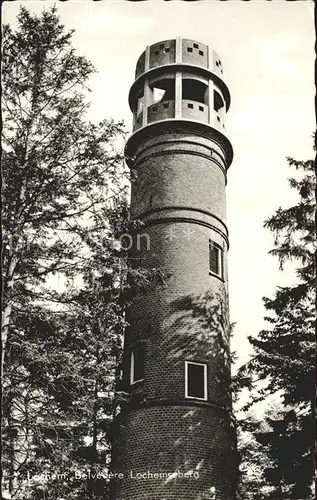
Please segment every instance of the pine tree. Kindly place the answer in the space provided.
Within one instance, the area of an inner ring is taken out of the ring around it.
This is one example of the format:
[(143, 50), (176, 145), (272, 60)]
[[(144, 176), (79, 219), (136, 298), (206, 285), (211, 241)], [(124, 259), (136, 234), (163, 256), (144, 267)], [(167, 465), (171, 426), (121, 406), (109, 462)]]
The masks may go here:
[[(4, 390), (4, 477), (8, 482), (11, 495), (16, 498), (43, 498), (42, 485), (28, 484), (27, 476), (76, 464), (74, 457), (89, 435), (92, 423), (98, 421), (101, 404), (97, 397), (106, 386), (112, 384), (112, 370), (108, 369), (105, 358), (118, 342), (116, 336), (105, 338), (108, 322), (97, 335), (71, 308), (79, 310), (80, 292), (72, 292), (71, 284), (78, 288), (84, 283), (81, 298), (88, 287), (88, 277), (95, 262), (93, 247), (100, 245), (99, 256), (103, 253), (104, 273), (108, 272), (114, 291), (120, 273), (111, 264), (118, 259), (110, 243), (113, 236), (111, 219), (117, 216), (116, 200), (124, 200), (126, 188), (123, 158), (114, 143), (123, 136), (123, 124), (108, 119), (96, 125), (87, 120), (87, 82), (94, 69), (86, 59), (77, 55), (71, 45), (72, 34), (61, 25), (55, 8), (44, 10), (40, 16), (32, 15), (22, 6), (17, 19), (18, 27), (14, 33), (8, 24), (3, 29), (3, 60), (2, 64), (3, 118), (2, 156), (3, 178), (3, 282), (2, 359)], [(111, 320), (121, 325), (122, 313), (117, 307), (120, 295), (108, 297), (109, 303), (98, 319), (112, 312)], [(105, 360), (97, 369), (104, 368), (104, 386), (99, 392), (96, 384), (101, 375), (91, 368), (85, 376), (89, 362), (97, 359), (99, 354)], [(67, 486), (59, 479), (50, 482), (52, 496), (57, 498)], [(98, 355), (97, 342), (104, 347)], [(91, 317), (95, 299), (91, 298)], [(102, 295), (94, 288), (95, 298)], [(96, 443), (96, 431), (92, 437)], [(93, 345), (96, 353), (92, 358)]]
[(267, 498), (304, 499), (312, 498), (311, 488), (314, 468), (313, 444), (314, 440), (313, 425), (314, 414), (315, 348), (314, 344), (315, 316), (314, 292), (315, 282), (315, 220), (316, 215), (314, 162), (310, 160), (306, 161), (297, 161), (288, 157), (289, 166), (296, 169), (299, 174), (289, 179), (291, 188), (297, 190), (299, 197), (298, 204), (285, 209), (279, 208), (274, 215), (265, 222), (265, 226), (275, 234), (274, 248), (270, 253), (278, 257), (282, 269), (285, 262), (294, 261), (298, 264), (296, 270), (298, 281), (294, 286), (278, 287), (274, 299), (264, 298), (265, 307), (271, 314), (266, 317), (270, 327), (260, 332), (258, 336), (248, 338), (255, 352), (250, 361), (239, 370), (238, 377), (242, 386), (251, 388), (256, 378), (258, 391), (256, 395), (252, 394), (244, 410), (273, 394), (281, 395), (284, 410), (280, 417), (269, 418), (270, 430), (264, 433), (254, 433), (255, 440), (268, 448), (271, 466), (264, 464), (266, 483), (273, 488), (273, 493)]
[(118, 185), (123, 158), (113, 149), (113, 141), (123, 133), (123, 124), (107, 120), (95, 125), (87, 121), (86, 114), (88, 107), (84, 94), (87, 80), (94, 70), (86, 59), (77, 55), (71, 45), (71, 33), (66, 33), (58, 18), (55, 8), (46, 11), (39, 17), (31, 15), (23, 6), (18, 14), (18, 29), (14, 33), (8, 24), (3, 29), (3, 61), (2, 65), (3, 85), (3, 199), (3, 228), (5, 235), (3, 254), (4, 282), (3, 350), (5, 354), (7, 334), (12, 311), (19, 300), (25, 303), (26, 297), (37, 298), (36, 285), (44, 282), (48, 275), (62, 270), (70, 273), (80, 262), (79, 255), (83, 260), (82, 241), (75, 236), (81, 231), (84, 217), (87, 226), (90, 221), (90, 214), (95, 211), (111, 197), (110, 188)]
[[(108, 478), (88, 479), (82, 474), (90, 472), (96, 474), (108, 469), (110, 449), (109, 431), (112, 419), (124, 394), (115, 395), (115, 387), (120, 378), (120, 362), (123, 332), (126, 322), (124, 310), (134, 294), (145, 289), (155, 279), (162, 279), (159, 270), (144, 270), (130, 265), (126, 251), (121, 243), (125, 234), (129, 236), (138, 230), (140, 223), (129, 219), (127, 201), (127, 175), (122, 156), (115, 145), (124, 136), (123, 124), (108, 119), (96, 125), (87, 120), (86, 82), (94, 69), (86, 59), (77, 55), (71, 45), (71, 36), (60, 23), (55, 8), (44, 10), (40, 16), (31, 15), (25, 8), (20, 8), (17, 32), (5, 25), (3, 32), (3, 91), (4, 95), (3, 160), (4, 187), (3, 192), (3, 227), (5, 234), (3, 251), (4, 289), (3, 347), (4, 482), (12, 498), (107, 499)], [(83, 477), (76, 477), (75, 471), (79, 471)]]

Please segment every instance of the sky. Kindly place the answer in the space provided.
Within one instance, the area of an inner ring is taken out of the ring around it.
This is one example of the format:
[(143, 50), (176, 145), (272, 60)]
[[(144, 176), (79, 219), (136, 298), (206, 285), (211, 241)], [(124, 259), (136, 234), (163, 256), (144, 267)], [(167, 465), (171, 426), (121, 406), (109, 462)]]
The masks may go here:
[(227, 222), (230, 240), (229, 269), (230, 321), (236, 323), (232, 346), (239, 356), (239, 364), (246, 361), (250, 352), (247, 336), (254, 335), (265, 326), (262, 296), (272, 297), (277, 286), (293, 283), (296, 279), (291, 265), (283, 272), (279, 271), (277, 259), (267, 254), (273, 245), (273, 235), (263, 227), (264, 220), (272, 215), (279, 206), (286, 207), (297, 201), (287, 184), (287, 177), (292, 174), (286, 160), (287, 155), (303, 161), (312, 157), (312, 134), (315, 128), (314, 103), (314, 41), (313, 2), (307, 1), (295, 2), (255, 0), (248, 2), (231, 0), (227, 2), (207, 1), (194, 2), (151, 0), (136, 3), (119, 0), (96, 2), (89, 0), (59, 2), (26, 0), (4, 3), (2, 7), (3, 22), (9, 22), (14, 29), (19, 5), (23, 4), (32, 12), (40, 13), (46, 7), (56, 4), (61, 21), (67, 29), (75, 29), (73, 45), (79, 54), (87, 56), (99, 72), (90, 79), (91, 105), (89, 117), (93, 122), (110, 117), (124, 120), (129, 131), (132, 126), (132, 116), (128, 104), (128, 91), (134, 79), (135, 65), (145, 46), (163, 40), (179, 36), (196, 40), (213, 47), (222, 59), (225, 79), (231, 94), (231, 105), (226, 120), (226, 130), (234, 148), (234, 159), (228, 173), (227, 198)]

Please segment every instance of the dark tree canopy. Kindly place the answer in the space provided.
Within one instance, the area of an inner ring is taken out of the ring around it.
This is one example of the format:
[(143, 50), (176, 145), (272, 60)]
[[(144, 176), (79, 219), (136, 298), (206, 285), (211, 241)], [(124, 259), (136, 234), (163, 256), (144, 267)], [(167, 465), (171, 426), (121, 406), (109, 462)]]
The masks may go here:
[(120, 359), (122, 331), (125, 325), (121, 287), (126, 275), (125, 252), (114, 247), (112, 240), (128, 227), (126, 193), (126, 172), (122, 155), (115, 145), (124, 138), (123, 124), (107, 119), (97, 124), (89, 122), (87, 115), (89, 104), (87, 100), (88, 79), (95, 70), (85, 58), (78, 55), (72, 46), (72, 34), (61, 25), (56, 8), (46, 9), (37, 17), (21, 6), (17, 19), (17, 31), (5, 24), (3, 31), (2, 87), (3, 97), (2, 163), (3, 183), (3, 320), (2, 325), (4, 398), (4, 474), (5, 486), (14, 498), (58, 498), (66, 495), (70, 498), (106, 498), (105, 484), (100, 485), (102, 491), (97, 492), (83, 480), (52, 480), (43, 484), (35, 481), (27, 482), (27, 475), (67, 471), (71, 474), (75, 468), (98, 467), (107, 463), (109, 451), (108, 427), (115, 407), (113, 395), (118, 363)]
[[(268, 328), (257, 335), (248, 338), (253, 348), (253, 358), (239, 370), (236, 383), (242, 387), (255, 388), (245, 406), (245, 412), (256, 402), (265, 400), (272, 395), (281, 395), (281, 406), (279, 415), (269, 415), (265, 417), (268, 429), (256, 432), (256, 425), (260, 427), (260, 422), (253, 426), (251, 432), (259, 447), (258, 452), (263, 459), (264, 476), (261, 483), (272, 488), (261, 498), (295, 499), (299, 500), (312, 498), (312, 486), (314, 466), (313, 453), (314, 432), (315, 370), (315, 342), (314, 338), (315, 326), (315, 264), (316, 246), (315, 242), (316, 188), (314, 160), (298, 161), (288, 158), (289, 166), (297, 171), (294, 177), (289, 179), (290, 187), (298, 192), (298, 201), (295, 205), (285, 209), (279, 208), (272, 217), (265, 222), (265, 226), (274, 234), (274, 247), (270, 253), (278, 257), (281, 269), (286, 262), (295, 261), (297, 281), (293, 286), (278, 287), (273, 299), (263, 298), (267, 313)], [(247, 463), (252, 464), (245, 449), (242, 453)], [(247, 430), (249, 423), (244, 422), (241, 427)]]

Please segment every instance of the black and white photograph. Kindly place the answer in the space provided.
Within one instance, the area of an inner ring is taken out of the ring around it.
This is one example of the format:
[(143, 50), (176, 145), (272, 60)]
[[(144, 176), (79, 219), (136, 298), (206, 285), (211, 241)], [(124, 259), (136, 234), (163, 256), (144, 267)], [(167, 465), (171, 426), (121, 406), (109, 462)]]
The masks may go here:
[(314, 2), (307, 0), (197, 0), (99, 0), (15, 0), (2, 3), (1, 157), (2, 187), (2, 499), (7, 500), (314, 500), (315, 451), (316, 197), (316, 136), (314, 67), (315, 57)]

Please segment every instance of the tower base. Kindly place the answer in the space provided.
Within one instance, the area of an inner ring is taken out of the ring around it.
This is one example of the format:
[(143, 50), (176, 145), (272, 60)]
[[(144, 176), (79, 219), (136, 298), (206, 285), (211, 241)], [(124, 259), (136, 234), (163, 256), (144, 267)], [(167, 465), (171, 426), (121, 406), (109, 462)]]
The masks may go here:
[(232, 462), (236, 455), (233, 443), (234, 430), (228, 411), (206, 404), (178, 404), (170, 402), (156, 402), (155, 406), (142, 406), (127, 413), (122, 413), (117, 417), (114, 432), (117, 438), (114, 444), (114, 472), (118, 475), (113, 482), (113, 497), (117, 500), (234, 500), (236, 487), (236, 464)]

